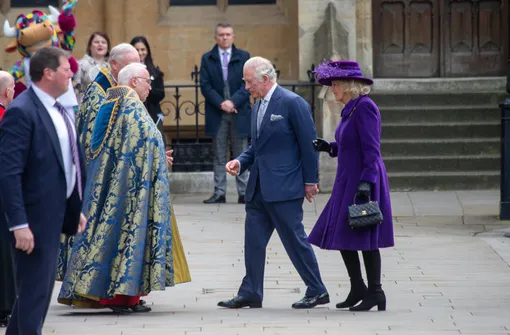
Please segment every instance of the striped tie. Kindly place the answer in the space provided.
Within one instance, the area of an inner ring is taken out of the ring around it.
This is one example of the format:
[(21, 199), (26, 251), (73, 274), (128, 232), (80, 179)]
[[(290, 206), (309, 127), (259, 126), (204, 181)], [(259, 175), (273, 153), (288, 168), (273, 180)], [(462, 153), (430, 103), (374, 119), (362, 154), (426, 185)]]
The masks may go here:
[(69, 119), (66, 111), (64, 107), (58, 102), (56, 101), (55, 106), (58, 110), (62, 116), (66, 125), (67, 130), (70, 144), (73, 158), (73, 163), (76, 169), (76, 175), (77, 179), (76, 182), (78, 186), (78, 192), (81, 201), (83, 198), (82, 185), (81, 174), (80, 163), (78, 151), (77, 142), (74, 138), (73, 133), (73, 128)]

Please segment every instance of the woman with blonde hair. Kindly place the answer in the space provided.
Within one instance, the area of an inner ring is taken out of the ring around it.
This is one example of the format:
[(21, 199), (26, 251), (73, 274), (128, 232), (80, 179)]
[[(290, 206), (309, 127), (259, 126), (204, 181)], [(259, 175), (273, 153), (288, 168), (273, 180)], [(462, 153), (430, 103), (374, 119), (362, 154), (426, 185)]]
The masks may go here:
[[(337, 172), (331, 196), (328, 202), (309, 236), (309, 242), (323, 249), (340, 251), (350, 278), (351, 288), (346, 300), (336, 305), (337, 308), (348, 308), (352, 311), (367, 311), (377, 306), (380, 311), (386, 309), (386, 298), (381, 285), (381, 258), (379, 249), (394, 246), (393, 223), (387, 172), (381, 156), (380, 146), (381, 120), (379, 111), (375, 103), (368, 96), (372, 80), (363, 76), (358, 64), (353, 61), (341, 61), (323, 63), (315, 70), (319, 84), (329, 86), (337, 102), (345, 104), (341, 114), (341, 120), (335, 131), (335, 141), (331, 142), (318, 138), (313, 143), (316, 150), (326, 152), (332, 157), (337, 157), (338, 163)], [(350, 228), (348, 207), (358, 202), (366, 202), (371, 200), (378, 202), (384, 220), (379, 224), (362, 228)], [(367, 277), (368, 289), (363, 279), (358, 251), (362, 251)]]

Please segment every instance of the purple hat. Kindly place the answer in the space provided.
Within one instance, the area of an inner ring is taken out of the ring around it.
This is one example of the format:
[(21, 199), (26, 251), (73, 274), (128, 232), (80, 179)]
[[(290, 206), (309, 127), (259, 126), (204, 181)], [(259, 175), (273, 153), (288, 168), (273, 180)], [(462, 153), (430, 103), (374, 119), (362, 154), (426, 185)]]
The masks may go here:
[(333, 80), (350, 80), (354, 79), (363, 81), (370, 85), (373, 85), (373, 80), (363, 77), (362, 73), (357, 62), (348, 60), (339, 60), (341, 61), (325, 62), (320, 64), (315, 68), (314, 72), (316, 75), (318, 82), (323, 85), (331, 86)]

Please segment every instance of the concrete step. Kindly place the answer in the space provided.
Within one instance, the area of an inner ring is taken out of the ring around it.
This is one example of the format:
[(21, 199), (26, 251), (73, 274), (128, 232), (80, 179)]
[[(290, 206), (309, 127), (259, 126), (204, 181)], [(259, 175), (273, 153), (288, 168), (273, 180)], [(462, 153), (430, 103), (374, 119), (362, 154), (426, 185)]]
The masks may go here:
[(500, 141), (499, 137), (493, 137), (489, 138), (466, 138), (444, 139), (381, 139), (381, 150), (383, 158), (394, 156), (415, 156), (454, 155), (500, 155)]
[(489, 171), (455, 172), (427, 171), (428, 172), (409, 172), (405, 173), (399, 172), (393, 173), (389, 173), (389, 183), (391, 191), (412, 191), (451, 190), (467, 190), (494, 189), (499, 187), (500, 179), (500, 171), (491, 170)]
[(443, 122), (435, 123), (382, 123), (382, 137), (386, 139), (407, 139), (430, 138), (469, 138), (476, 137), (481, 138), (494, 137), (498, 137), (500, 133), (500, 123), (495, 121), (477, 122), (457, 122), (447, 123)]
[(465, 106), (476, 105), (491, 105), (498, 109), (499, 104), (503, 102), (507, 95), (504, 93), (480, 92), (473, 92), (465, 93), (453, 92), (452, 93), (444, 92), (443, 94), (433, 93), (394, 94), (385, 92), (386, 93), (372, 93), (370, 96), (378, 106), (379, 108), (383, 109), (383, 107), (413, 107), (436, 106), (457, 106), (461, 105)]
[(441, 156), (391, 156), (384, 159), (385, 164), (388, 172), (408, 172), (431, 171), (450, 172), (459, 171), (477, 171), (498, 170), (500, 166), (500, 155), (477, 155), (449, 156), (439, 155)]
[(381, 107), (380, 111), (383, 124), (387, 123), (430, 122), (470, 122), (487, 121), (500, 122), (500, 109), (493, 105), (479, 105), (465, 106), (459, 105), (457, 106), (430, 106), (408, 107)]

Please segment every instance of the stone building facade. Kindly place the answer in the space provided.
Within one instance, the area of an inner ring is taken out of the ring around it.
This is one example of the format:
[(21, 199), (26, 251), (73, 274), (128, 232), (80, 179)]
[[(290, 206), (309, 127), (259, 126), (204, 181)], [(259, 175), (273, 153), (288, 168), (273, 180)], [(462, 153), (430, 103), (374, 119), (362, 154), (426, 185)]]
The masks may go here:
[[(280, 82), (307, 81), (309, 67), (325, 59), (352, 59), (358, 61), (364, 74), (376, 78), (374, 86), (376, 91), (406, 91), (435, 90), (441, 92), (452, 89), (502, 90), (508, 52), (508, 0), (502, 0), (284, 0), (79, 0), (76, 10), (78, 26), (76, 30), (77, 45), (74, 54), (78, 59), (83, 56), (88, 38), (93, 31), (103, 31), (108, 34), (113, 45), (129, 41), (134, 35), (145, 35), (150, 42), (155, 62), (164, 73), (166, 85), (193, 85), (192, 73), (195, 65), (199, 65), (202, 54), (212, 48), (215, 24), (228, 21), (234, 26), (237, 46), (257, 55), (270, 59), (280, 71)], [(340, 109), (326, 89), (321, 89), (315, 122), (320, 136), (332, 138), (339, 116)], [(33, 8), (33, 4), (52, 3), (60, 6), (62, 0), (0, 0), (0, 20), (8, 20), (12, 26), (17, 15)], [(193, 127), (196, 121), (192, 106), (184, 104), (180, 116), (181, 136), (196, 137)], [(169, 113), (163, 124), (171, 139), (175, 134), (176, 120), (172, 113), (175, 88), (169, 87), (167, 91), (167, 102), (162, 108)], [(322, 161), (321, 176), (328, 186), (334, 177), (334, 161)], [(0, 62), (4, 69), (12, 66), (19, 56), (15, 54), (0, 53)], [(194, 101), (196, 92), (193, 87), (179, 89), (180, 101)], [(202, 183), (208, 192), (211, 177), (194, 178), (194, 186)], [(475, 77), (474, 82), (464, 79), (456, 81), (456, 77)], [(5, 46), (10, 42), (5, 36), (1, 41)], [(202, 126), (204, 119), (200, 113), (198, 121)], [(194, 188), (189, 184), (183, 184), (184, 189)], [(204, 137), (201, 129), (198, 137)], [(44, 12), (48, 7), (39, 7)]]

